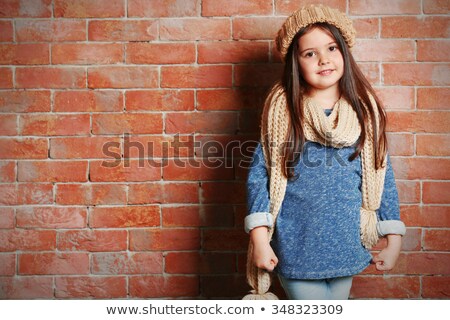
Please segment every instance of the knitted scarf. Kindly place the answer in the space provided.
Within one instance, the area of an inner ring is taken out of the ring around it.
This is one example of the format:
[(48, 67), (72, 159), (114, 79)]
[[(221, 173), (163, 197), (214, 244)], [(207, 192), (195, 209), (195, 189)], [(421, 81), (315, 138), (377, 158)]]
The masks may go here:
[[(286, 141), (289, 121), (289, 113), (284, 94), (277, 88), (267, 116), (267, 123), (262, 124), (262, 137), (268, 135), (269, 145), (263, 143), (263, 147), (266, 165), (270, 179), (269, 191), (270, 195), (270, 212), (273, 217), (274, 225), (269, 230), (269, 239), (271, 239), (274, 231), (277, 216), (284, 198), (287, 182), (282, 170), (282, 144)], [(346, 100), (340, 99), (334, 107), (330, 115), (326, 116), (322, 107), (316, 105), (310, 98), (305, 98), (304, 103), (304, 132), (306, 140), (313, 141), (328, 146), (339, 148), (352, 146), (358, 139), (361, 133), (361, 128), (356, 113)], [(378, 239), (376, 210), (379, 208), (384, 184), (386, 161), (386, 157), (382, 167), (376, 171), (373, 141), (373, 123), (369, 119), (366, 131), (366, 139), (361, 153), (362, 173), (362, 204), (360, 210), (360, 230), (362, 246), (370, 248), (377, 243)], [(273, 293), (268, 292), (271, 284), (271, 276), (267, 271), (257, 268), (252, 262), (253, 250), (253, 245), (250, 241), (247, 259), (247, 281), (253, 289), (243, 300), (278, 299)], [(369, 94), (375, 114), (376, 124), (378, 126), (378, 114), (374, 99)]]

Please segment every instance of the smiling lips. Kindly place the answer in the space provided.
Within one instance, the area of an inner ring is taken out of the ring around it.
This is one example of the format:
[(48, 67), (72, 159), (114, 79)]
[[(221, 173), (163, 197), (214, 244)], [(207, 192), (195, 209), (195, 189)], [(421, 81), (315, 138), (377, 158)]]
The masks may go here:
[(327, 76), (331, 74), (334, 70), (332, 69), (325, 69), (327, 70), (323, 70), (317, 73), (320, 75), (323, 76)]

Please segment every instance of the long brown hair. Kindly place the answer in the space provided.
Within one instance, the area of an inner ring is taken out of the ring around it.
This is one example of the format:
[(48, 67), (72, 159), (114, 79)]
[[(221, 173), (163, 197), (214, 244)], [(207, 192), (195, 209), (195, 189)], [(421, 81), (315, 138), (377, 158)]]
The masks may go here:
[[(348, 101), (356, 113), (361, 127), (361, 136), (353, 154), (348, 159), (352, 161), (360, 155), (366, 138), (366, 128), (368, 124), (368, 116), (371, 120), (371, 123), (375, 123), (375, 114), (373, 108), (377, 108), (379, 116), (378, 125), (373, 127), (373, 140), (375, 159), (375, 169), (382, 168), (387, 151), (387, 143), (385, 130), (386, 126), (386, 115), (382, 105), (374, 90), (357, 65), (346, 43), (338, 29), (334, 26), (327, 23), (316, 23), (300, 29), (294, 38), (287, 53), (281, 81), (274, 86), (266, 100), (263, 116), (263, 124), (267, 123), (268, 111), (276, 93), (280, 91), (284, 92), (289, 113), (290, 121), (286, 142), (282, 147), (283, 174), (289, 179), (295, 179), (296, 175), (294, 169), (300, 158), (306, 140), (302, 124), (304, 120), (303, 103), (303, 95), (307, 92), (309, 85), (302, 76), (299, 68), (298, 59), (299, 54), (298, 43), (299, 38), (314, 28), (319, 28), (327, 32), (334, 38), (343, 57), (344, 63), (344, 70), (343, 75), (339, 81), (339, 88), (342, 98)], [(370, 102), (369, 94), (376, 101), (375, 106)], [(269, 143), (267, 135), (262, 137), (264, 143)], [(364, 104), (368, 107), (366, 111)]]

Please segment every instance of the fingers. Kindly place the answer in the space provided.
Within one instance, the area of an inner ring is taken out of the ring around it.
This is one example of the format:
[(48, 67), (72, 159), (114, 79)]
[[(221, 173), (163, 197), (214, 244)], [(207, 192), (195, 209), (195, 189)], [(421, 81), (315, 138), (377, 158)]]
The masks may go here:
[(268, 264), (263, 264), (255, 265), (260, 269), (261, 269), (265, 270), (269, 272), (272, 272), (275, 267), (275, 265), (271, 263), (266, 263)]
[(267, 270), (268, 272), (272, 272), (277, 265), (278, 263), (278, 259), (275, 257), (273, 257), (273, 258), (266, 262), (263, 262), (256, 264), (257, 267), (261, 269)]
[(372, 261), (375, 265), (376, 269), (380, 271), (385, 271), (385, 263), (384, 259), (383, 259), (378, 255), (376, 255), (372, 257)]
[(275, 257), (276, 261), (273, 259), (270, 260), (268, 264), (265, 264), (264, 268), (262, 268), (268, 271), (268, 272), (272, 272), (278, 263), (278, 261)]
[(270, 272), (274, 269), (276, 265), (270, 260), (270, 261), (260, 263), (256, 264), (255, 264), (258, 268), (266, 270)]
[(272, 259), (272, 260), (275, 265), (275, 267), (278, 263), (278, 259), (275, 255)]
[(385, 271), (385, 267), (383, 263), (384, 262), (376, 262), (375, 265), (377, 270), (381, 271)]
[(262, 269), (269, 271), (267, 272), (272, 272), (277, 265), (278, 263), (278, 259), (270, 247), (269, 246), (269, 250), (265, 250), (255, 251), (253, 257), (253, 262), (256, 267)]
[(387, 266), (382, 264), (376, 264), (376, 269), (380, 271), (388, 271), (392, 269)]
[(389, 271), (393, 269), (393, 266), (390, 264), (386, 263), (383, 261), (378, 261), (380, 262), (376, 262), (376, 269), (380, 271)]
[(394, 265), (390, 259), (384, 257), (379, 254), (377, 255), (375, 255), (372, 259), (372, 263), (374, 263), (377, 270), (382, 271), (388, 271), (392, 270)]

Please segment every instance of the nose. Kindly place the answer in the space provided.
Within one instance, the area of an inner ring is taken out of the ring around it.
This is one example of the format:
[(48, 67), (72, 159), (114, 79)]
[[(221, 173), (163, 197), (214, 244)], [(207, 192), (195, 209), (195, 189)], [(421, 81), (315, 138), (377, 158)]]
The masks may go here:
[(321, 65), (325, 65), (329, 63), (330, 63), (328, 55), (324, 54), (321, 54), (319, 58), (320, 58), (319, 60), (319, 64)]

